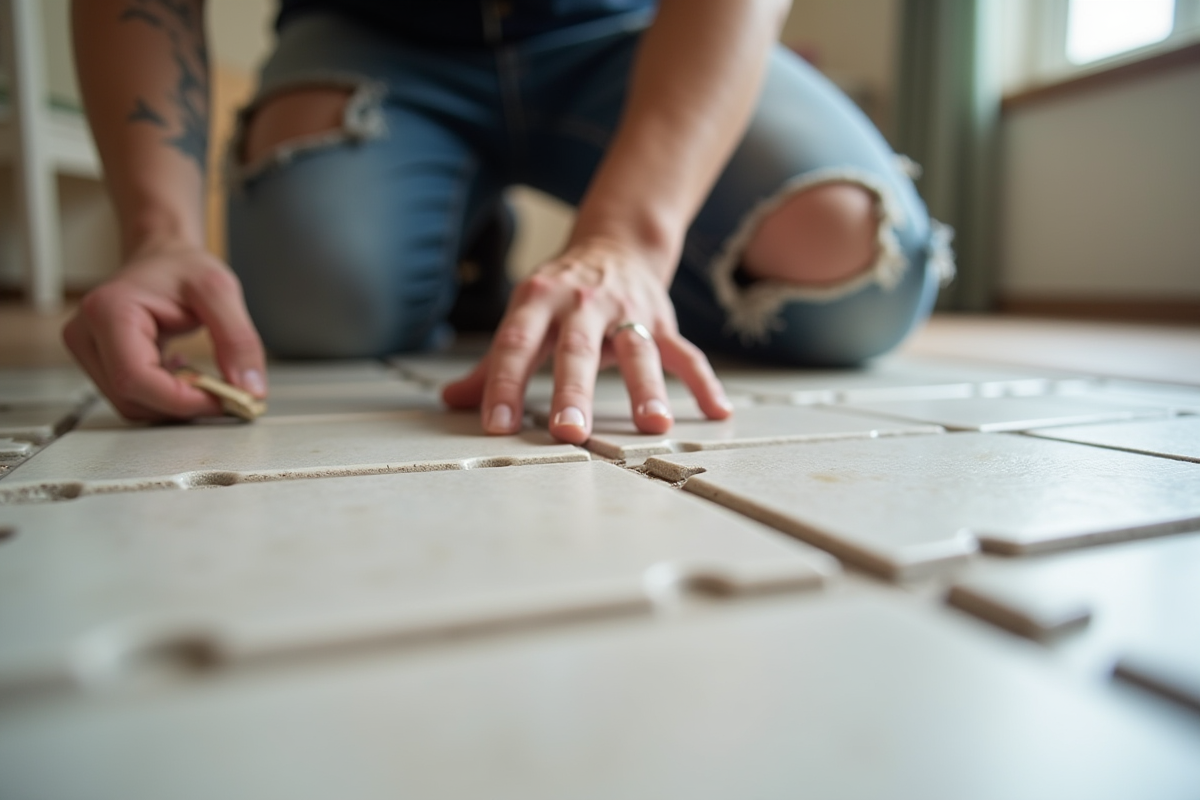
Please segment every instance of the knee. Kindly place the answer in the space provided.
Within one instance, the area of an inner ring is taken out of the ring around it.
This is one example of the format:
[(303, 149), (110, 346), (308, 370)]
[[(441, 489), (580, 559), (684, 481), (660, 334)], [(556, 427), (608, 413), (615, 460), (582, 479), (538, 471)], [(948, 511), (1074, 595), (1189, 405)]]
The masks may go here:
[(309, 309), (318, 313), (298, 313), (301, 309), (289, 309), (282, 313), (251, 309), (266, 350), (271, 356), (288, 359), (322, 359), (326, 360), (375, 358), (406, 349), (399, 339), (394, 320), (378, 315), (348, 314), (343, 310), (325, 304)]
[(452, 280), (424, 266), (431, 259), (440, 259), (440, 253), (412, 247), (413, 240), (427, 235), (405, 220), (394, 220), (384, 187), (378, 180), (379, 162), (351, 146), (378, 134), (376, 86), (363, 85), (290, 88), (271, 95), (247, 112), (233, 153), (243, 177), (229, 197), (229, 263), (242, 280), (247, 304), (269, 353), (277, 357), (330, 359), (375, 357), (394, 352), (426, 348), (438, 336), (440, 322), (448, 310)]
[(247, 306), (268, 351), (275, 357), (321, 359), (370, 358), (406, 350), (422, 349), (429, 334), (445, 314), (444, 302), (434, 286), (412, 286), (385, 247), (386, 242), (372, 248), (367, 241), (350, 242), (310, 235), (295, 237), (300, 241), (279, 247), (244, 246), (232, 248), (230, 263), (242, 280)]
[(751, 277), (807, 286), (830, 285), (849, 279), (869, 269), (877, 257), (880, 214), (877, 197), (864, 187), (849, 183), (828, 183), (800, 191), (785, 200), (765, 217), (747, 245), (742, 266)]

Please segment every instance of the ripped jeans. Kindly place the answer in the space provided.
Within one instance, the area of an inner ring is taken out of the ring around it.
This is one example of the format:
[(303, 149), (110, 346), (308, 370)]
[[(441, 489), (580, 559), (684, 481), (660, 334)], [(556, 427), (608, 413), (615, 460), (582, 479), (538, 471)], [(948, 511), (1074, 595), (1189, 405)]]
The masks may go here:
[[(243, 124), (261, 103), (293, 89), (324, 86), (351, 90), (340, 129), (283, 144), (254, 163), (240, 163), (238, 140), (232, 148), (228, 231), (231, 265), (243, 283), (247, 305), (270, 353), (283, 357), (360, 357), (433, 347), (446, 339), (446, 321), (457, 292), (456, 268), (463, 249), (507, 186), (525, 184), (577, 205), (617, 126), (640, 33), (651, 18), (639, 12), (584, 23), (511, 44), (446, 51), (403, 43), (334, 16), (310, 15), (286, 25), (261, 77), (259, 96), (243, 114)], [(945, 229), (930, 220), (901, 162), (862, 113), (816, 71), (784, 49), (777, 48), (751, 125), (689, 229), (671, 292), (682, 334), (705, 350), (794, 365), (852, 365), (889, 350), (926, 317), (952, 265)], [(796, 192), (830, 181), (862, 185), (875, 198), (879, 223), (877, 257), (867, 272), (834, 286), (808, 287), (739, 278), (740, 255), (764, 215)]]

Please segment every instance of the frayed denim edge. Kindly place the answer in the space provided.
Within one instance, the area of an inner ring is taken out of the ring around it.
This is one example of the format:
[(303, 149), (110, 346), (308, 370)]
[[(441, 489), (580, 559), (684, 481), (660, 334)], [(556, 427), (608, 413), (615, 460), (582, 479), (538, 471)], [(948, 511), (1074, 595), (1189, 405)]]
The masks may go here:
[[(224, 168), (227, 185), (238, 191), (248, 182), (271, 170), (285, 166), (302, 153), (347, 142), (360, 142), (381, 138), (388, 133), (382, 105), (388, 89), (383, 82), (351, 74), (332, 72), (315, 72), (299, 75), (261, 89), (254, 99), (238, 112), (236, 128), (225, 153)], [(246, 128), (252, 116), (264, 105), (279, 95), (306, 88), (348, 88), (352, 90), (345, 103), (340, 128), (284, 141), (254, 163), (242, 164), (241, 158)]]
[[(888, 189), (871, 175), (854, 169), (832, 168), (810, 172), (788, 181), (776, 193), (760, 202), (746, 215), (710, 264), (710, 274), (717, 300), (727, 313), (726, 331), (737, 334), (745, 345), (767, 340), (771, 332), (781, 330), (784, 326), (780, 311), (790, 301), (830, 302), (852, 294), (874, 283), (889, 291), (899, 284), (909, 266), (895, 231), (904, 222), (903, 211)], [(829, 286), (803, 286), (777, 281), (762, 280), (746, 287), (739, 287), (734, 278), (742, 254), (764, 219), (793, 195), (814, 187), (833, 183), (847, 183), (863, 187), (874, 196), (879, 212), (877, 239), (879, 251), (874, 263), (865, 271), (843, 282)], [(954, 258), (949, 245), (953, 235), (950, 227), (931, 220), (930, 265), (937, 270), (943, 284), (954, 276)]]

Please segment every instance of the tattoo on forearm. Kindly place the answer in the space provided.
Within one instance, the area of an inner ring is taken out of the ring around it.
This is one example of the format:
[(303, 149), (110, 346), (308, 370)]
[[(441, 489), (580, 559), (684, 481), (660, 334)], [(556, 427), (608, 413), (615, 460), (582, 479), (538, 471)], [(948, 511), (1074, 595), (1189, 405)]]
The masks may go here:
[(146, 24), (165, 33), (171, 42), (172, 54), (178, 73), (178, 78), (166, 98), (166, 108), (156, 107), (142, 97), (136, 99), (134, 108), (127, 117), (129, 123), (148, 123), (169, 132), (165, 142), (196, 163), (202, 174), (206, 169), (208, 137), (208, 115), (207, 52), (202, 34), (202, 22), (195, 7), (185, 0), (132, 0), (119, 17), (120, 21)]
[(131, 122), (146, 122), (165, 129), (169, 127), (167, 122), (141, 98), (138, 98), (135, 103), (135, 108), (126, 119)]

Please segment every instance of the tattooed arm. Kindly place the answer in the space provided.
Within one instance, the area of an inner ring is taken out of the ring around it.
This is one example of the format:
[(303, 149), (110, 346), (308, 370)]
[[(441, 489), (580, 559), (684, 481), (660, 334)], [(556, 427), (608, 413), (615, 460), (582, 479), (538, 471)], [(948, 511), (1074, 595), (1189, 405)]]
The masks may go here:
[(265, 393), (262, 346), (246, 312), (239, 283), (226, 266), (204, 249), (204, 196), (209, 120), (208, 66), (202, 0), (76, 0), (71, 8), (76, 60), (86, 110), (104, 165), (106, 183), (116, 207), (121, 231), (123, 268), (112, 280), (88, 294), (64, 330), (64, 341), (100, 388), (126, 417), (142, 419), (183, 418), (220, 412), (213, 398), (170, 374), (162, 365), (161, 346), (167, 339), (205, 325), (212, 336), (217, 359), (226, 379), (260, 397)]

